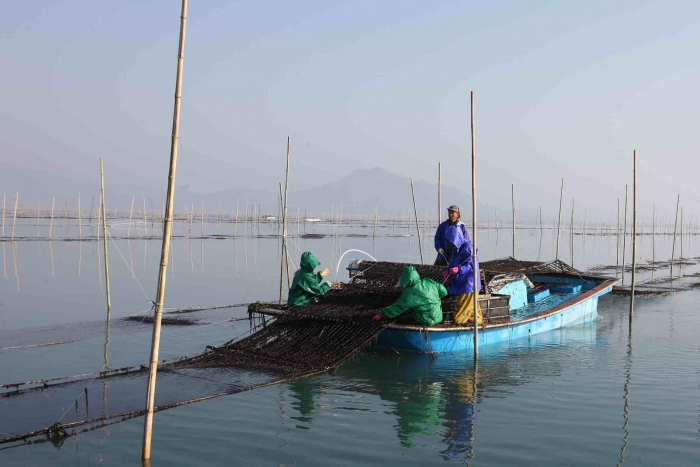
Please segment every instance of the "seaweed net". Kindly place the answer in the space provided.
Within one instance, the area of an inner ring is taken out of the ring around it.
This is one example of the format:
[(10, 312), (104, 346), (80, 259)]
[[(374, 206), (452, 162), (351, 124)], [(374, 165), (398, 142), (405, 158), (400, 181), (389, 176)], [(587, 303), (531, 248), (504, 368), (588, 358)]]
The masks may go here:
[(511, 256), (484, 262), (480, 262), (480, 269), (488, 273), (498, 273), (502, 274), (518, 272), (523, 273), (551, 273), (553, 272), (580, 275), (583, 273), (560, 260), (555, 260), (547, 262), (517, 260)]
[[(396, 300), (402, 291), (397, 285), (405, 263), (363, 262), (349, 283), (336, 285), (319, 300), (303, 308), (288, 310), (275, 319), (262, 319), (248, 335), (217, 347), (208, 347), (203, 353), (163, 361), (159, 366), (156, 400), (156, 411), (292, 380), (332, 370), (353, 357), (374, 339), (388, 323), (371, 321), (371, 317)], [(77, 430), (83, 431), (143, 414), (148, 371), (145, 365), (48, 380), (0, 385), (5, 391), (0, 394), (0, 434), (0, 443), (25, 440), (31, 437), (45, 434), (48, 441), (56, 442)], [(419, 275), (442, 281), (442, 267), (416, 265)]]

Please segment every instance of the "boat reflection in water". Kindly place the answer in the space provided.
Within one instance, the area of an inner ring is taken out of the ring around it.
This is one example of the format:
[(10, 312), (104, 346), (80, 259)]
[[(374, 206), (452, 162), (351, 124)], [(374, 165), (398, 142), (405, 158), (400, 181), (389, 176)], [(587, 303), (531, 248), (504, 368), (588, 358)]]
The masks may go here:
[(290, 413), (292, 419), (299, 421), (297, 428), (310, 429), (316, 413), (347, 409), (328, 401), (339, 393), (372, 394), (389, 403), (389, 407), (374, 408), (361, 410), (375, 412), (381, 411), (396, 417), (395, 429), (400, 446), (407, 448), (430, 447), (436, 438), (440, 440), (439, 455), (446, 460), (472, 458), (476, 448), (475, 436), (481, 412), (488, 408), (488, 399), (496, 395), (500, 398), (507, 397), (515, 388), (537, 380), (545, 374), (549, 377), (560, 375), (565, 363), (576, 356), (579, 362), (588, 354), (582, 349), (595, 347), (597, 323), (589, 323), (507, 343), (487, 347), (480, 356), (479, 364), (475, 365), (471, 356), (462, 352), (451, 354), (440, 354), (435, 360), (426, 354), (406, 353), (398, 357), (394, 351), (375, 350), (367, 352), (355, 362), (345, 364), (336, 374), (312, 378), (287, 384), (293, 400), (292, 407), (298, 411), (296, 415)]

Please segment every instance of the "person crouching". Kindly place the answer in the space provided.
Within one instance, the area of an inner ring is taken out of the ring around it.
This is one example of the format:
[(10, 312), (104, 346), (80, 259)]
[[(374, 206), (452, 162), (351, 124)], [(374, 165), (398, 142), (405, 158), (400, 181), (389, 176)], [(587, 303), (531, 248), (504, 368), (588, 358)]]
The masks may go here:
[(415, 321), (419, 324), (425, 326), (433, 326), (442, 322), (442, 310), (440, 298), (447, 295), (447, 289), (441, 284), (429, 278), (421, 278), (413, 265), (405, 266), (400, 279), (400, 284), (404, 290), (395, 303), (383, 309), (373, 317), (373, 321), (379, 321), (383, 318), (393, 319), (407, 311), (413, 310)]
[(291, 288), (290, 287), (287, 303), (288, 307), (303, 307), (313, 303), (315, 297), (324, 295), (331, 287), (331, 282), (322, 283), (324, 277), (328, 275), (329, 271), (327, 268), (320, 272), (314, 274), (314, 270), (320, 263), (311, 252), (307, 252), (302, 253), (300, 261), (300, 268), (295, 272)]

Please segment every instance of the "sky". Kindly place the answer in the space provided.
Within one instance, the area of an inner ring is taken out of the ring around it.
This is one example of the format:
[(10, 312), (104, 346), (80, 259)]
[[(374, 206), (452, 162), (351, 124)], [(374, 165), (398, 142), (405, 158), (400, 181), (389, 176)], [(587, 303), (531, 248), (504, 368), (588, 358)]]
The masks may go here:
[[(700, 211), (698, 122), (700, 118), (700, 92), (694, 91), (700, 81), (700, 2), (598, 1), (220, 1), (194, 0), (189, 3), (184, 68), (177, 188), (203, 193), (237, 189), (275, 190), (284, 177), (287, 136), (291, 139), (290, 189), (309, 188), (342, 178), (354, 170), (378, 166), (406, 177), (436, 182), (438, 162), (442, 163), (442, 183), (470, 191), (471, 183), (470, 92), (474, 91), (478, 199), (489, 204), (508, 207), (514, 183), (516, 207), (557, 209), (561, 178), (565, 178), (564, 202), (603, 216), (615, 216), (618, 197), (624, 200), (626, 184), (632, 185), (633, 151), (638, 151), (638, 205), (641, 217), (650, 217), (653, 202), (663, 217), (673, 215), (677, 193), (688, 215)], [(149, 187), (166, 193), (180, 14), (180, 0), (99, 2), (26, 0), (6, 3), (0, 16), (0, 153), (0, 190), (13, 196), (18, 189), (34, 200), (50, 185), (99, 187), (99, 157), (104, 158), (108, 186)]]

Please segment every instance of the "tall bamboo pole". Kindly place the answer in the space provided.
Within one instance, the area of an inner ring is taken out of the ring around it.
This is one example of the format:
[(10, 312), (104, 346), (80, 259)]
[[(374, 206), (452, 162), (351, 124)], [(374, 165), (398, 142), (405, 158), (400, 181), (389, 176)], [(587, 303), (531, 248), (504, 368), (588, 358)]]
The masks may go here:
[(561, 220), (562, 204), (563, 196), (564, 180), (563, 177), (561, 183), (560, 198), (559, 209), (557, 227), (557, 235), (556, 244), (555, 259), (558, 260), (559, 249), (560, 229)]
[(282, 253), (280, 275), (280, 286), (279, 303), (282, 303), (283, 297), (283, 287), (285, 268), (287, 251), (286, 250), (287, 224), (287, 208), (288, 182), (290, 159), (290, 138), (288, 135), (287, 146), (286, 168), (285, 181), (285, 187), (284, 196), (282, 196)]
[(472, 156), (471, 160), (472, 164), (472, 232), (473, 252), (472, 256), (473, 264), (473, 280), (474, 286), (473, 307), (474, 329), (474, 359), (478, 361), (478, 302), (480, 279), (478, 276), (477, 243), (476, 198), (476, 166), (475, 162), (476, 158), (475, 125), (474, 92), (472, 90), (471, 95), (471, 142)]
[(680, 194), (678, 194), (677, 199), (676, 213), (674, 223), (674, 229), (672, 245), (672, 251), (670, 269), (670, 273), (671, 279), (673, 276), (673, 269), (675, 253), (676, 236), (678, 219), (679, 206)]
[(81, 207), (80, 192), (78, 192), (78, 218), (79, 236), (80, 240), (82, 237), (82, 228), (81, 221), (82, 223), (81, 216)]
[(625, 272), (626, 260), (626, 241), (627, 223), (628, 201), (628, 187), (629, 186), (625, 185), (625, 194), (624, 213), (623, 236), (622, 262), (622, 285), (624, 285)]
[(618, 197), (617, 202), (617, 219), (616, 242), (616, 278), (619, 271), (618, 269), (619, 265), (619, 246), (620, 238), (619, 240), (620, 226), (620, 200)]
[(679, 234), (680, 256), (681, 261), (684, 257), (683, 254), (683, 224), (684, 226), (683, 219), (683, 209), (681, 206), (680, 211), (680, 230)]
[(655, 270), (655, 203), (653, 204), (652, 223), (652, 277), (654, 276)]
[(164, 222), (161, 258), (154, 322), (146, 406), (146, 415), (144, 429), (142, 459), (146, 460), (150, 459), (156, 377), (159, 349), (161, 322), (167, 272), (168, 257), (172, 225), (173, 207), (178, 146), (182, 75), (184, 55), (186, 17), (187, 9), (187, 0), (182, 0), (182, 6), (176, 84), (170, 157), (170, 164), (166, 205), (166, 218)]
[(17, 215), (18, 203), (19, 191), (17, 191), (15, 202), (12, 229), (11, 240), (13, 240), (15, 235), (16, 215)]
[(442, 220), (441, 201), (441, 163), (439, 163), (438, 166), (438, 194), (437, 192), (438, 200), (438, 215), (437, 219), (438, 221), (438, 225), (440, 224)]
[(110, 286), (108, 262), (108, 249), (106, 223), (106, 205), (104, 189), (103, 160), (104, 159), (100, 158), (101, 193), (101, 205), (102, 217), (101, 217), (103, 232), (103, 242), (105, 274), (105, 283), (107, 306), (107, 322), (109, 322), (111, 311)]
[(417, 211), (415, 198), (414, 187), (412, 178), (410, 178), (411, 187), (414, 211), (415, 220), (418, 238), (420, 256), (421, 258), (421, 264), (425, 264), (424, 262), (422, 249), (422, 245), (419, 224), (417, 215)]
[(572, 202), (571, 223), (571, 229), (570, 233), (571, 239), (571, 266), (574, 267), (574, 216), (575, 202), (575, 198), (572, 197)]
[(633, 215), (632, 238), (632, 268), (630, 302), (629, 320), (631, 326), (633, 315), (635, 287), (636, 263), (636, 237), (637, 215), (637, 209), (636, 196), (637, 192), (636, 187), (636, 150), (634, 150), (633, 155)]
[(55, 201), (55, 196), (53, 196), (52, 199), (52, 204), (50, 222), (49, 235), (49, 239), (53, 238), (52, 237), (52, 229), (54, 213)]
[(514, 184), (512, 184), (511, 187), (511, 194), (512, 216), (512, 257), (515, 258), (515, 215), (514, 192)]
[(144, 229), (145, 231), (144, 236), (146, 237), (148, 236), (147, 223), (147, 218), (146, 201), (144, 196), (143, 201), (143, 205), (144, 225)]
[(132, 197), (131, 209), (130, 212), (128, 228), (127, 233), (127, 239), (130, 238), (130, 231), (132, 220), (134, 203), (135, 199), (136, 198)]

